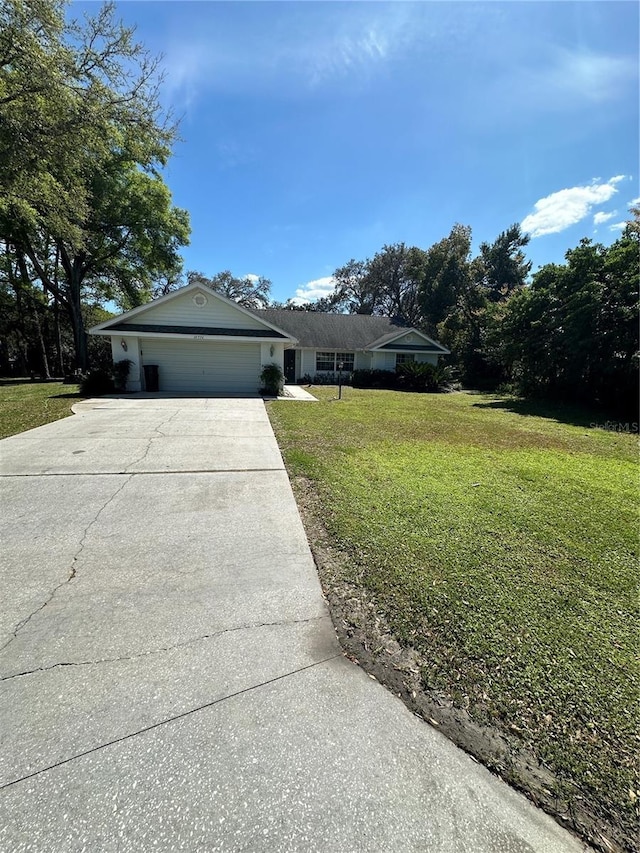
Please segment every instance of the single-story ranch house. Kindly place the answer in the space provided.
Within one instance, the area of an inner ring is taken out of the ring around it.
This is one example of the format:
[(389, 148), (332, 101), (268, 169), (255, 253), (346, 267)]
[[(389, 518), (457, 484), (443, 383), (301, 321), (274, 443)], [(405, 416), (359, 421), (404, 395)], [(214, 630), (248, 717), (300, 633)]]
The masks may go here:
[(440, 355), (448, 354), (447, 349), (418, 330), (393, 323), (391, 319), (382, 316), (333, 314), (275, 309), (249, 310), (200, 283), (193, 283), (89, 329), (90, 334), (110, 336), (114, 362), (129, 358), (131, 365), (127, 387), (131, 391), (145, 390), (145, 374), (149, 377), (149, 366), (157, 365), (159, 391), (222, 394), (257, 394), (262, 367), (276, 362), (283, 371), (287, 382), (294, 383), (306, 377), (336, 372), (340, 363), (345, 373), (357, 369), (395, 369), (398, 364), (414, 360), (436, 364)]

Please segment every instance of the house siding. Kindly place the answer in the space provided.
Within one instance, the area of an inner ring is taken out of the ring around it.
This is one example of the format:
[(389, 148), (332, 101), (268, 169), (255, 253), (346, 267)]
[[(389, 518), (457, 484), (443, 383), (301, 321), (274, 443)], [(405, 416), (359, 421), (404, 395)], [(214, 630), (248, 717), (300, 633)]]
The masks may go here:
[[(373, 369), (388, 370), (395, 371), (396, 365), (396, 352), (386, 350), (384, 351), (375, 351), (372, 353), (373, 359)], [(438, 361), (438, 355), (433, 353), (421, 352), (414, 352), (414, 358), (416, 362), (422, 362), (437, 365)]]
[[(354, 352), (347, 349), (339, 350), (329, 348), (325, 349), (310, 348), (296, 349), (296, 378), (299, 380), (303, 376), (308, 374), (311, 377), (320, 372), (316, 370), (316, 358), (317, 352)], [(369, 369), (371, 362), (371, 358), (369, 353), (356, 351), (354, 354), (354, 369)]]
[[(128, 359), (132, 362), (130, 368), (126, 387), (128, 391), (134, 392), (141, 391), (143, 387), (142, 380), (142, 364), (140, 350), (140, 343), (138, 337), (127, 336), (126, 339), (119, 335), (111, 335), (111, 341), (112, 357), (114, 364), (121, 360)], [(122, 346), (122, 340), (126, 345), (126, 351)]]
[(208, 303), (204, 307), (199, 307), (193, 302), (193, 298), (199, 291), (190, 292), (150, 308), (131, 318), (130, 323), (137, 325), (155, 325), (160, 324), (190, 326), (205, 326), (221, 328), (228, 328), (265, 329), (264, 324), (254, 317), (239, 310), (234, 306), (224, 302), (211, 293), (204, 293)]
[[(396, 366), (396, 351), (380, 350), (371, 352), (363, 351), (356, 351), (354, 359), (354, 369), (360, 370), (377, 369), (394, 371)], [(297, 382), (305, 375), (312, 377), (317, 373), (316, 366), (316, 355), (318, 351), (339, 351), (337, 350), (321, 350), (309, 348), (296, 349), (296, 364), (295, 373)], [(415, 361), (437, 364), (438, 358), (437, 354), (415, 352)]]

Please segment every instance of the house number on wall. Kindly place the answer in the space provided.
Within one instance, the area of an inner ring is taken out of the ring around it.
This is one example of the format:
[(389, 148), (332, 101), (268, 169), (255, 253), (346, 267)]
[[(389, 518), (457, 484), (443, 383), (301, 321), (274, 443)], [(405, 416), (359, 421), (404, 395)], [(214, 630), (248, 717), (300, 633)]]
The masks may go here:
[(194, 340), (204, 340), (204, 336), (202, 335), (195, 335), (193, 336)]

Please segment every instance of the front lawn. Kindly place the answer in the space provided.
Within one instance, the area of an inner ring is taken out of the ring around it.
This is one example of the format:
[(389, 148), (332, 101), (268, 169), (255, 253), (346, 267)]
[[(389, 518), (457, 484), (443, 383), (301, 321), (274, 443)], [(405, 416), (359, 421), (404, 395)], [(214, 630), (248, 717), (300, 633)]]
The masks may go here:
[(0, 439), (34, 428), (70, 415), (72, 404), (80, 398), (77, 385), (64, 384), (60, 382), (38, 382), (3, 380), (0, 384)]
[[(343, 584), (366, 600), (403, 648), (417, 654), (420, 689), (463, 714), (476, 726), (493, 729), (535, 759), (548, 778), (549, 796), (539, 794), (544, 804), (605, 849), (607, 842), (631, 846), (640, 784), (633, 776), (638, 747), (638, 670), (636, 655), (638, 538), (637, 437), (592, 426), (586, 413), (559, 408), (542, 411), (518, 402), (471, 394), (425, 395), (346, 389), (340, 402), (332, 389), (313, 389), (320, 403), (270, 402), (270, 416), (299, 498), (311, 485), (313, 499), (306, 502), (306, 522), (313, 545), (320, 522), (340, 555), (330, 572), (321, 572), (328, 597)], [(512, 767), (504, 775), (526, 788), (528, 775)]]

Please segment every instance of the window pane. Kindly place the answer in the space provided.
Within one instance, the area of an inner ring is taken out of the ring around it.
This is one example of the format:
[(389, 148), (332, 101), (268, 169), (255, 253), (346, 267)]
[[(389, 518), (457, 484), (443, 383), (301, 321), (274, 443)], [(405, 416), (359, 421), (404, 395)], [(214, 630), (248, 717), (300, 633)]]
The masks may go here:
[(409, 362), (413, 362), (415, 359), (415, 353), (396, 353), (396, 366)]
[(332, 352), (316, 352), (316, 371), (329, 371), (333, 372), (335, 369), (335, 354)]
[(336, 367), (341, 361), (343, 364), (343, 371), (352, 372), (354, 369), (354, 353), (345, 352), (347, 353), (336, 353)]

